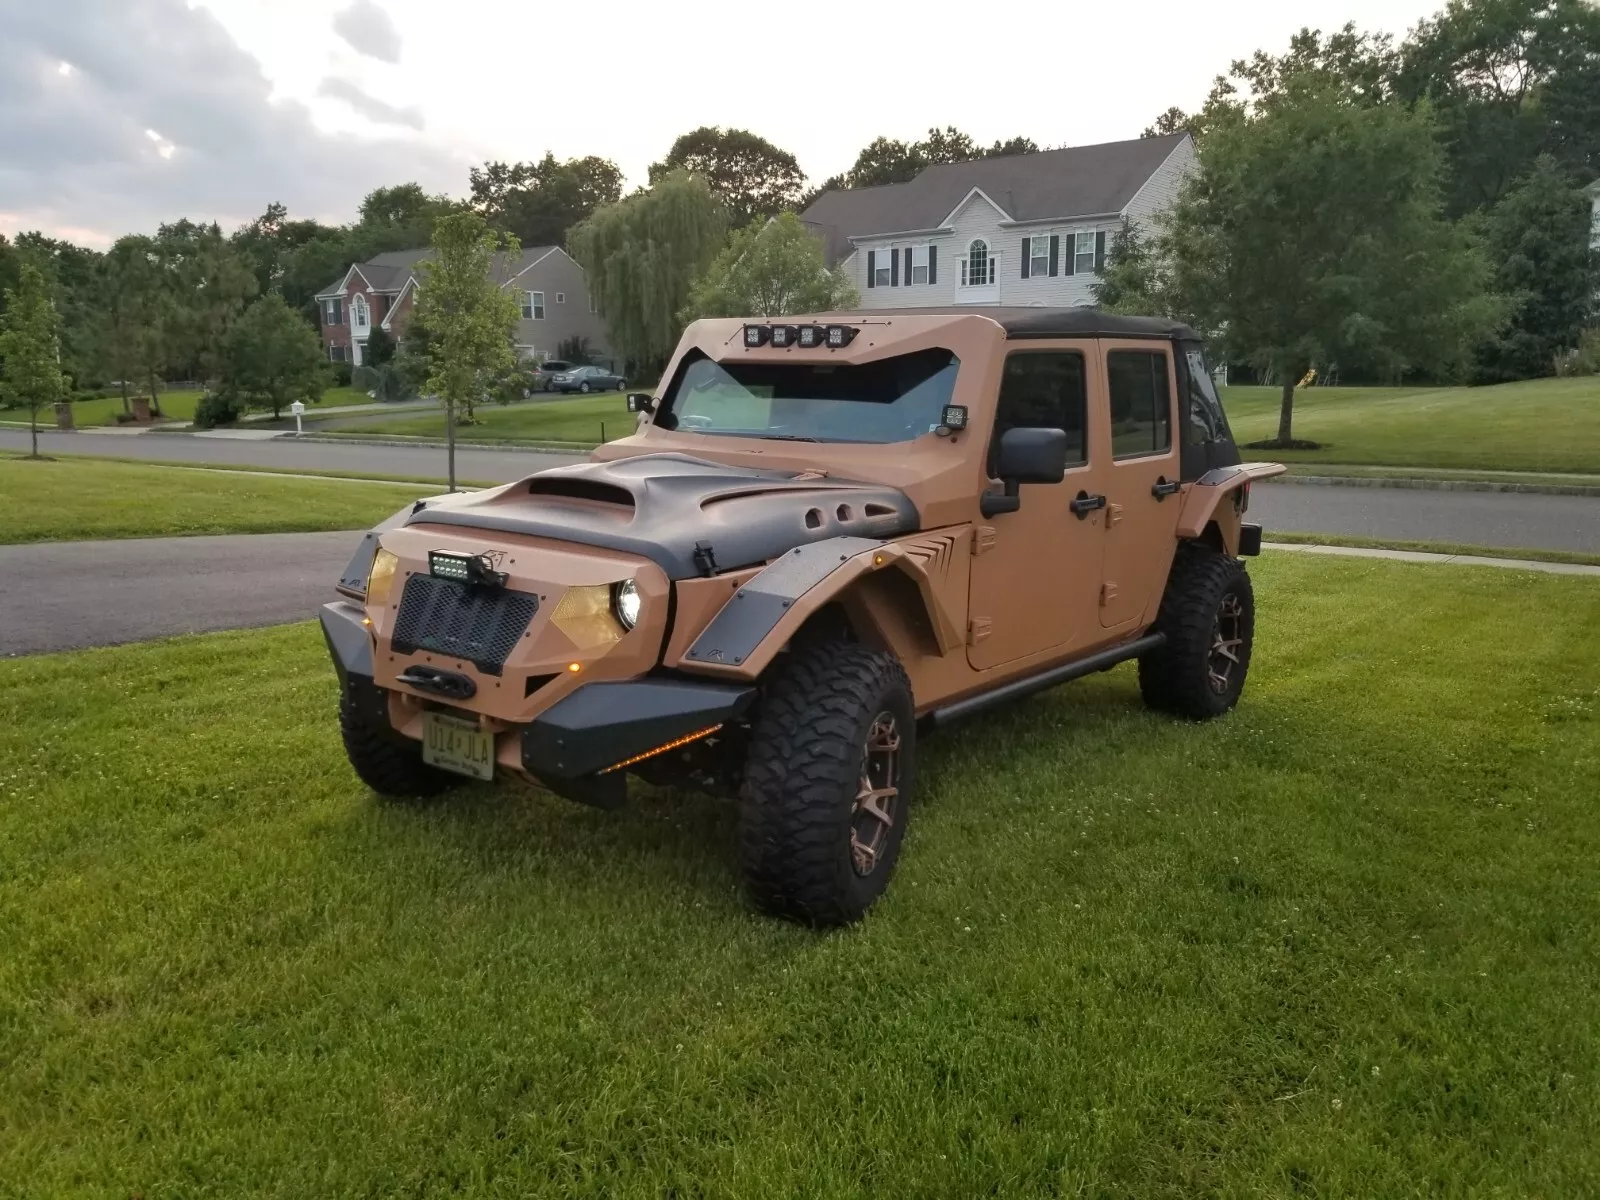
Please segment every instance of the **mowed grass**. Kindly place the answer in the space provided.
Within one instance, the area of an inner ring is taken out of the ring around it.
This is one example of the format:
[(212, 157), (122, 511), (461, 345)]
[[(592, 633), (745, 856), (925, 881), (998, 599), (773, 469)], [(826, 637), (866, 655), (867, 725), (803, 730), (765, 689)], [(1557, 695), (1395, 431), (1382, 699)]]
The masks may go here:
[[(1600, 474), (1600, 378), (1569, 378), (1530, 381), (1482, 388), (1309, 388), (1296, 391), (1293, 436), (1323, 443), (1319, 451), (1257, 452), (1281, 461), (1517, 471)], [(1277, 388), (1231, 387), (1223, 390), (1224, 404), (1236, 438), (1242, 443), (1276, 437), (1281, 394)]]
[(288, 478), (264, 474), (77, 459), (43, 462), (0, 456), (0, 544), (88, 539), (357, 529), (376, 524), (416, 497), (440, 490), (430, 485), (383, 485), (354, 481)]
[(0, 1063), (0, 1181), (23, 1195), (766, 1197), (1594, 1195), (1600, 1188), (1600, 928), (1592, 908), (1600, 887), (1600, 590), (1592, 582), (1498, 571), (1284, 558), (1255, 567), (1261, 613), (1256, 664), (1242, 707), (1225, 721), (1193, 726), (1145, 713), (1126, 666), (971, 722), (926, 743), (920, 794), (898, 878), (862, 927), (822, 936), (751, 915), (736, 894), (727, 809), (701, 797), (658, 792), (607, 815), (509, 785), (471, 788), (429, 808), (382, 804), (361, 788), (343, 761), (334, 722), (335, 684), (316, 628), (306, 625), (0, 664)]
[[(627, 412), (624, 393), (604, 393), (600, 395), (525, 402), (507, 406), (489, 404), (477, 406), (477, 423), (457, 427), (457, 438), (466, 441), (513, 442), (566, 442), (591, 445), (633, 434), (637, 417)], [(362, 418), (324, 424), (316, 432), (328, 431), (366, 437), (386, 437), (390, 436), (442, 438), (446, 435), (442, 410), (407, 416), (386, 416), (374, 419)]]
[[(124, 411), (120, 396), (73, 402), (75, 428), (87, 428), (115, 424), (117, 415)], [(163, 414), (171, 420), (191, 421), (203, 392), (196, 389), (161, 392), (160, 403)], [(372, 403), (371, 397), (352, 388), (329, 388), (317, 404), (308, 405), (308, 411), (315, 413), (326, 409)], [(25, 409), (0, 410), (0, 421), (28, 423), (28, 414)], [(55, 421), (53, 410), (40, 412), (40, 426), (54, 428)]]

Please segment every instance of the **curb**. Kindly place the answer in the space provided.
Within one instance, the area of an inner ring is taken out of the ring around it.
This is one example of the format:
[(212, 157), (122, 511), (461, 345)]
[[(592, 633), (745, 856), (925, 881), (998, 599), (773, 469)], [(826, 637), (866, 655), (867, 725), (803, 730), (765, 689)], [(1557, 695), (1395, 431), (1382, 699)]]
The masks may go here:
[(1483, 556), (1364, 547), (1351, 547), (1312, 543), (1289, 543), (1262, 541), (1263, 550), (1355, 557), (1422, 564), (1481, 566), (1574, 576), (1600, 576), (1600, 566), (1593, 565)]
[(1421, 490), (1517, 493), (1593, 497), (1600, 498), (1600, 486), (1590, 485), (1535, 484), (1519, 482), (1501, 482), (1482, 480), (1437, 480), (1407, 477), (1318, 476), (1290, 474), (1275, 477), (1263, 483), (1311, 486), (1327, 486), (1393, 488)]
[[(583, 455), (597, 448), (597, 444), (486, 443), (473, 441), (456, 441), (456, 450), (482, 450), (498, 452)], [(278, 435), (289, 443), (307, 443), (401, 447), (448, 448), (448, 443), (442, 440), (424, 439), (376, 439), (339, 437), (311, 434), (297, 436), (291, 433)]]

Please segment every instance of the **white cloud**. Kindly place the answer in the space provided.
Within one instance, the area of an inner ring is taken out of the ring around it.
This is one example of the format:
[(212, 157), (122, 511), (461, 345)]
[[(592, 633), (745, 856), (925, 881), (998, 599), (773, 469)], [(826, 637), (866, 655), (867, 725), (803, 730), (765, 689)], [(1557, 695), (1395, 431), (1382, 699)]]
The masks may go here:
[(365, 55), (391, 64), (400, 62), (402, 40), (390, 15), (373, 0), (355, 0), (336, 16), (332, 27), (352, 48)]
[[(366, 191), (414, 179), (431, 191), (464, 191), (468, 163), (454, 152), (408, 134), (381, 140), (327, 134), (314, 125), (308, 105), (291, 100), (276, 102), (258, 62), (240, 48), (206, 9), (190, 8), (183, 0), (54, 0), (50, 4), (6, 6), (0, 16), (0, 170), (1, 228), (74, 231), (96, 242), (186, 216), (234, 227), (258, 216), (271, 201), (283, 201), (295, 215), (350, 220)], [(394, 109), (403, 124), (412, 124), (411, 114)]]
[(424, 120), (420, 109), (413, 107), (402, 107), (391, 105), (373, 96), (350, 80), (331, 76), (323, 79), (318, 89), (319, 96), (342, 100), (357, 113), (378, 125), (402, 126), (420, 130), (424, 127)]

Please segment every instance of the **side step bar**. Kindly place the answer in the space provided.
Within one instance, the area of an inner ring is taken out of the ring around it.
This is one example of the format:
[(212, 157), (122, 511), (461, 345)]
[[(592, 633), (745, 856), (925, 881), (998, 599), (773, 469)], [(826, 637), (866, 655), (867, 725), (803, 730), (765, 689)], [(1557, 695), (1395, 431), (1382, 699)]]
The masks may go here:
[(931, 711), (925, 719), (929, 725), (936, 727), (1090, 674), (1109, 669), (1129, 659), (1136, 658), (1165, 644), (1166, 634), (1156, 633), (1096, 653), (1087, 657), (999, 686), (992, 690), (961, 700)]

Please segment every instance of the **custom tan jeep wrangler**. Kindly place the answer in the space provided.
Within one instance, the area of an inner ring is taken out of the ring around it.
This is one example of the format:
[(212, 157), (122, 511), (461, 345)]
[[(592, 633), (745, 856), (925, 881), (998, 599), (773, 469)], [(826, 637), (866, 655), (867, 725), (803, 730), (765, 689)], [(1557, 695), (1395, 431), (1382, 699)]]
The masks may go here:
[(1216, 717), (1237, 703), (1251, 659), (1254, 600), (1241, 557), (1259, 552), (1260, 528), (1244, 522), (1252, 480), (1282, 472), (1277, 464), (1241, 464), (1196, 334), (1171, 322), (1074, 310), (998, 309), (823, 314), (780, 321), (702, 320), (688, 327), (655, 395), (629, 396), (639, 429), (580, 463), (488, 490), (419, 501), (365, 537), (321, 620), (342, 685), (341, 727), (350, 760), (361, 779), (382, 795), (427, 796), (469, 779), (516, 775), (586, 804), (620, 805), (629, 776), (737, 797), (742, 882), (760, 908), (818, 926), (857, 920), (888, 883), (914, 806), (918, 735), (963, 716), (1135, 658), (1146, 703), (1188, 719)]

